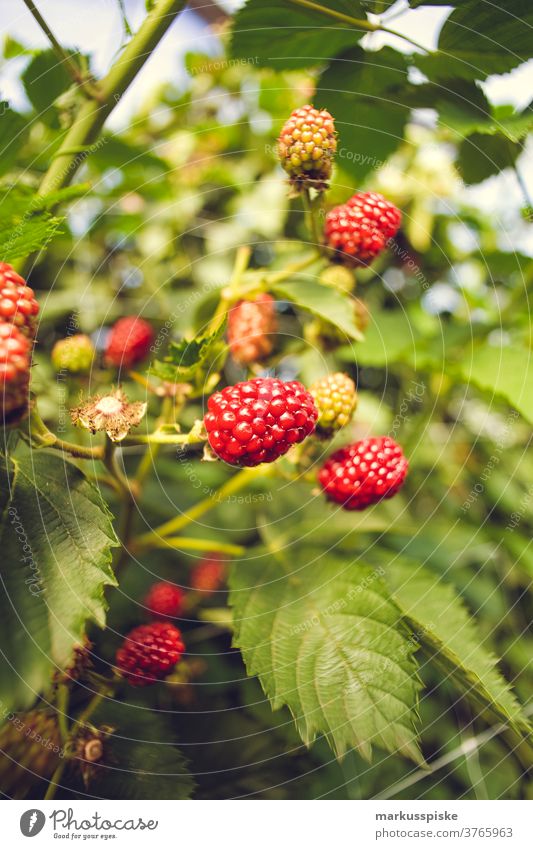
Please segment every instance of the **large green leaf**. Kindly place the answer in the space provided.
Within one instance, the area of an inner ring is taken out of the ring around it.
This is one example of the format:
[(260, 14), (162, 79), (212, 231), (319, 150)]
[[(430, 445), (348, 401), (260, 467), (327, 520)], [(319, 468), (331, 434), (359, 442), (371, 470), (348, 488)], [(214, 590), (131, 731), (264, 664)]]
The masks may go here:
[[(366, 31), (341, 19), (337, 19), (324, 11), (311, 9), (299, 4), (296, 0), (249, 0), (235, 17), (232, 34), (231, 51), (235, 57), (250, 61), (250, 56), (256, 64), (278, 68), (306, 68), (326, 60), (356, 43)], [(326, 9), (353, 18), (366, 19), (364, 10), (366, 3), (355, 0), (330, 0)]]
[(514, 407), (529, 421), (533, 423), (533, 372), (532, 351), (516, 346), (498, 347), (487, 344), (474, 350), (472, 357), (460, 362), (460, 371), (462, 379), (467, 383), (472, 383), (482, 389), (506, 400)]
[(168, 352), (164, 359), (154, 361), (152, 368), (153, 372), (162, 379), (170, 382), (191, 381), (206, 368), (212, 370), (219, 355), (225, 347), (221, 339), (225, 329), (225, 322), (222, 322), (214, 332), (201, 335), (191, 340), (183, 339), (178, 342), (170, 342)]
[(523, 148), (522, 143), (510, 141), (508, 137), (500, 135), (485, 135), (476, 132), (463, 140), (459, 147), (457, 162), (457, 168), (464, 182), (469, 185), (479, 183), (488, 178), (513, 165)]
[(280, 298), (288, 301), (324, 319), (338, 328), (349, 338), (360, 341), (364, 337), (355, 322), (354, 302), (348, 295), (344, 295), (328, 286), (324, 285), (312, 280), (300, 280), (295, 282), (279, 283), (272, 287), (271, 291)]
[(417, 745), (415, 728), (418, 682), (411, 644), (398, 626), (399, 613), (383, 585), (378, 571), (357, 563), (352, 563), (319, 549), (300, 548), (289, 565), (280, 552), (253, 550), (248, 560), (235, 564), (230, 579), (230, 600), (234, 615), (234, 644), (241, 649), (249, 675), (257, 675), (274, 709), (288, 705), (304, 743), (309, 746), (318, 734), (324, 734), (339, 758), (354, 746), (364, 758), (370, 759), (373, 746), (399, 752), (420, 763), (422, 759)]
[(440, 78), (463, 77), (467, 79), (485, 79), (486, 75), (506, 73), (533, 56), (533, 40), (530, 33), (533, 22), (533, 7), (529, 0), (509, 0), (505, 4), (481, 3), (477, 0), (470, 0), (457, 7), (446, 20), (439, 37), (439, 52), (433, 55), (417, 57), (417, 64), (431, 79)]
[(410, 88), (407, 82), (407, 65), (405, 56), (388, 47), (377, 52), (367, 53), (358, 47), (336, 58), (320, 77), (314, 102), (316, 106), (327, 108), (335, 117), (339, 138), (336, 161), (341, 168), (360, 179), (373, 170), (377, 169), (401, 143), (405, 124), (410, 113), (410, 107), (407, 102)]
[(530, 728), (508, 683), (496, 668), (496, 659), (484, 646), (476, 629), (475, 621), (471, 618), (462, 601), (451, 586), (438, 580), (434, 574), (414, 561), (395, 561), (386, 572), (386, 580), (396, 601), (403, 612), (418, 641), (428, 654), (467, 695), (483, 709), (489, 710), (520, 733), (530, 734)]
[(73, 645), (80, 643), (84, 635), (86, 622), (91, 621), (103, 626), (105, 622), (104, 586), (116, 583), (111, 567), (111, 547), (117, 544), (110, 516), (98, 492), (75, 465), (45, 451), (32, 451), (22, 446), (11, 459), (1, 458), (2, 496), (2, 524), (0, 534), (2, 557), (0, 590), (2, 614), (0, 625), (1, 673), (0, 695), (5, 709), (28, 707), (49, 684), (52, 673), (70, 663)]

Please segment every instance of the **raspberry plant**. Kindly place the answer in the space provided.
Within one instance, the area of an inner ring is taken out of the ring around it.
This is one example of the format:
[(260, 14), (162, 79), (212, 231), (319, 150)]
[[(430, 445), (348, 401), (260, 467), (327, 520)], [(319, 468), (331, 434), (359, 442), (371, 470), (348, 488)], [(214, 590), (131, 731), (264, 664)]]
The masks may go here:
[[(441, 757), (467, 735), (490, 798), (527, 796), (533, 756), (528, 665), (531, 652), (529, 586), (532, 575), (529, 441), (533, 413), (528, 302), (531, 262), (483, 210), (464, 203), (458, 180), (475, 185), (505, 167), (517, 168), (532, 115), (491, 105), (478, 84), (529, 57), (517, 2), (479, 12), (474, 2), (453, 4), (432, 55), (403, 36), (408, 52), (365, 49), (364, 33), (388, 33), (388, 3), (347, 5), (249, 0), (229, 23), (229, 62), (188, 54), (189, 87), (185, 95), (169, 85), (117, 135), (106, 129), (107, 119), (169, 28), (180, 25), (181, 0), (157, 0), (104, 79), (95, 79), (86, 56), (65, 50), (55, 37), (49, 51), (25, 52), (23, 81), (33, 112), (22, 115), (7, 104), (0, 113), (0, 398), (3, 430), (2, 563), (0, 646), (1, 750), (16, 769), (1, 767), (3, 793), (20, 798), (99, 798), (366, 797), (402, 794), (406, 779), (428, 798), (477, 794), (469, 762), (438, 772)], [(419, 123), (427, 106), (437, 111), (436, 125)], [(83, 216), (84, 236), (79, 237), (71, 210)]]

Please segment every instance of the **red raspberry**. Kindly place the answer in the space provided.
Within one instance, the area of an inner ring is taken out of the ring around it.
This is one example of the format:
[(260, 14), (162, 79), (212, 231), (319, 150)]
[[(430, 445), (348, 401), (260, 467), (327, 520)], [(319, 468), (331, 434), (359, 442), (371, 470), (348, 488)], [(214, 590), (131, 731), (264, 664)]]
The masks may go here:
[(337, 145), (333, 116), (326, 110), (318, 110), (309, 104), (293, 111), (282, 129), (278, 142), (278, 155), (282, 166), (289, 175), (292, 186), (298, 191), (308, 186), (312, 186), (320, 191), (327, 188), (332, 169), (332, 161)]
[(152, 615), (162, 618), (177, 617), (181, 611), (184, 595), (184, 591), (174, 584), (166, 581), (153, 583), (145, 599), (145, 605)]
[(242, 300), (231, 309), (228, 318), (228, 341), (233, 358), (238, 363), (244, 365), (264, 360), (271, 352), (273, 348), (273, 336), (277, 328), (274, 301), (271, 295), (265, 293), (250, 301)]
[(339, 503), (347, 510), (361, 510), (383, 499), (392, 497), (402, 486), (407, 473), (408, 462), (403, 453), (401, 447), (390, 438), (385, 436), (368, 438), (342, 448), (331, 455), (319, 472), (318, 479), (329, 500)]
[(128, 316), (119, 319), (110, 330), (107, 341), (105, 353), (105, 360), (108, 365), (128, 368), (146, 358), (153, 340), (154, 335), (151, 325), (141, 318), (134, 316)]
[(31, 357), (31, 341), (16, 327), (7, 323), (0, 323), (0, 407), (5, 415), (9, 415), (24, 406), (28, 398)]
[(39, 306), (35, 298), (33, 289), (27, 286), (25, 281), (8, 263), (0, 263), (0, 321), (4, 321), (16, 326), (26, 336), (33, 339), (35, 335), (36, 317), (39, 311)]
[(207, 556), (193, 568), (190, 578), (191, 587), (195, 590), (207, 593), (213, 593), (220, 589), (225, 579), (226, 571), (226, 562), (222, 555), (216, 552), (205, 555)]
[(401, 212), (380, 194), (371, 192), (358, 192), (344, 204), (335, 207), (327, 214), (324, 231), (326, 244), (334, 253), (338, 260), (349, 265), (368, 265), (386, 246), (388, 239), (394, 236), (400, 227), (401, 219)]
[(240, 466), (255, 466), (265, 462), (272, 462), (287, 452), (293, 444), (302, 442), (314, 430), (318, 414), (313, 398), (303, 385), (297, 381), (285, 382), (275, 378), (255, 378), (226, 388), (210, 397), (208, 403), (208, 412), (204, 418), (210, 446), (218, 457), (228, 463)]
[(130, 631), (121, 647), (116, 654), (116, 664), (123, 677), (135, 686), (147, 686), (165, 677), (179, 661), (185, 649), (180, 630), (168, 622), (157, 621), (149, 624), (139, 626)]

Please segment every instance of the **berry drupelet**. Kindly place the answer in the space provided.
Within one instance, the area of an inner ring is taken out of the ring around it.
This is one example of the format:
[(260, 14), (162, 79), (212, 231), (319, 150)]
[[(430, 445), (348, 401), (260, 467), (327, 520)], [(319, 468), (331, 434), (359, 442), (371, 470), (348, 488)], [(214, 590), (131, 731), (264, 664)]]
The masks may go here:
[(408, 469), (408, 462), (404, 455), (400, 446), (388, 436), (367, 438), (342, 448), (331, 455), (319, 472), (318, 479), (328, 499), (340, 504), (347, 510), (361, 510), (386, 498), (392, 497), (403, 485)]
[(313, 398), (303, 385), (297, 381), (286, 382), (275, 378), (255, 378), (226, 388), (209, 397), (208, 410), (204, 418), (209, 443), (216, 456), (228, 463), (238, 466), (255, 466), (265, 462), (272, 462), (287, 452), (293, 444), (302, 442), (314, 430), (318, 414)]

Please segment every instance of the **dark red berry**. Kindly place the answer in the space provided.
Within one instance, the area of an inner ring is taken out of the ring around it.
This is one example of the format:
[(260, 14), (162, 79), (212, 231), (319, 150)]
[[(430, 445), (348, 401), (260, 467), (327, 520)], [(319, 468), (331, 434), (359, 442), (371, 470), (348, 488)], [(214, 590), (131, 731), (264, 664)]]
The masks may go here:
[(244, 300), (235, 305), (230, 311), (228, 318), (228, 341), (231, 353), (235, 361), (243, 365), (261, 361), (268, 357), (272, 351), (277, 324), (275, 312), (274, 300), (271, 295), (264, 293), (253, 300)]
[(28, 399), (32, 345), (29, 339), (23, 334), (19, 328), (8, 323), (0, 323), (0, 406), (5, 417), (17, 410), (24, 407)]
[(39, 305), (35, 298), (33, 290), (27, 285), (25, 280), (7, 263), (0, 263), (0, 322), (5, 322), (14, 325), (26, 336), (33, 339), (35, 335), (36, 317), (39, 311)]
[(380, 194), (372, 192), (358, 192), (344, 204), (335, 207), (327, 214), (324, 231), (326, 244), (334, 253), (336, 259), (349, 265), (365, 265), (370, 263), (386, 246), (389, 239), (394, 236), (400, 227), (401, 219), (401, 212)]
[(297, 381), (286, 382), (275, 378), (257, 378), (224, 388), (210, 397), (208, 403), (208, 411), (204, 418), (209, 443), (216, 456), (228, 463), (239, 466), (255, 466), (265, 462), (272, 462), (287, 452), (293, 444), (302, 442), (314, 430), (318, 414), (313, 398), (303, 385)]
[(180, 630), (168, 622), (157, 621), (150, 624), (142, 625), (135, 628), (129, 633), (116, 654), (116, 666), (125, 679), (135, 686), (147, 686), (167, 676), (180, 659), (185, 649)]
[(174, 584), (166, 581), (153, 583), (145, 599), (145, 605), (153, 616), (163, 618), (168, 618), (177, 617), (181, 612), (184, 595), (183, 590)]
[(347, 510), (361, 510), (383, 499), (392, 497), (401, 487), (404, 482), (408, 468), (408, 462), (398, 444), (389, 437), (371, 437), (341, 448), (330, 456), (320, 471), (318, 477), (320, 483), (328, 499), (340, 504)]
[(215, 592), (221, 588), (224, 582), (226, 574), (226, 562), (224, 557), (216, 551), (209, 554), (193, 568), (190, 578), (191, 588), (206, 593), (211, 593)]
[(108, 365), (128, 368), (146, 358), (154, 337), (151, 325), (141, 318), (134, 316), (128, 316), (120, 319), (114, 324), (109, 333), (105, 351), (105, 360)]

